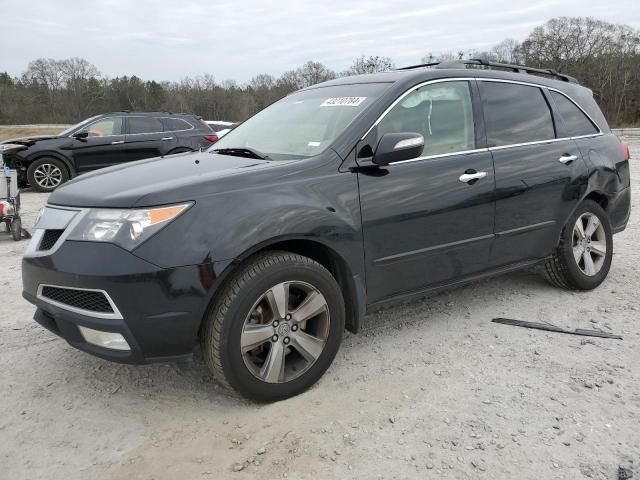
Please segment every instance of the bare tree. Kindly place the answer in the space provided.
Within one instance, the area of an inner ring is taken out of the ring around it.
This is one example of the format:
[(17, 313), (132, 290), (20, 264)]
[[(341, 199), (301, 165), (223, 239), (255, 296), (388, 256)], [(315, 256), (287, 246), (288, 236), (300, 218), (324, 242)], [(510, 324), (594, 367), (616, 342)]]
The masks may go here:
[(421, 58), (421, 62), (425, 64), (430, 63), (443, 62), (448, 61), (452, 61), (458, 59), (457, 55), (451, 52), (444, 52), (437, 54), (430, 52)]
[(516, 64), (520, 63), (522, 60), (519, 54), (519, 50), (520, 46), (519, 42), (511, 38), (507, 38), (495, 45), (490, 50), (490, 54), (491, 60), (503, 63)]
[(363, 55), (353, 61), (352, 65), (341, 75), (345, 76), (374, 73), (388, 71), (394, 68), (394, 64), (391, 58), (382, 56), (370, 56), (366, 57)]
[(606, 116), (614, 124), (639, 122), (640, 114), (640, 32), (624, 25), (617, 25), (591, 18), (569, 17), (559, 17), (551, 20), (541, 26), (537, 26), (517, 50), (527, 65), (544, 68), (553, 68), (570, 74), (578, 78), (587, 86), (592, 89)]
[[(238, 121), (243, 120), (295, 90), (335, 78), (337, 73), (321, 63), (310, 61), (277, 77), (267, 74), (259, 74), (243, 85), (232, 80), (218, 81), (211, 74), (175, 82), (146, 81), (135, 76), (109, 78), (101, 74), (96, 67), (85, 59), (75, 58), (60, 60), (42, 58), (30, 62), (22, 77), (14, 78), (0, 71), (0, 123), (75, 122), (94, 114), (117, 110), (159, 110), (192, 112), (207, 118)], [(423, 63), (468, 58), (479, 58), (508, 63), (519, 63), (542, 68), (554, 68), (574, 76), (591, 90), (612, 125), (640, 124), (640, 31), (624, 25), (617, 25), (590, 18), (559, 17), (535, 28), (521, 43), (513, 39), (506, 39), (486, 50), (463, 49), (456, 52), (430, 53), (422, 58)], [(379, 56), (359, 56), (342, 75), (378, 72), (393, 68), (392, 59)]]
[(320, 62), (308, 61), (296, 70), (293, 76), (298, 88), (304, 88), (319, 83), (336, 78), (336, 73), (321, 63)]

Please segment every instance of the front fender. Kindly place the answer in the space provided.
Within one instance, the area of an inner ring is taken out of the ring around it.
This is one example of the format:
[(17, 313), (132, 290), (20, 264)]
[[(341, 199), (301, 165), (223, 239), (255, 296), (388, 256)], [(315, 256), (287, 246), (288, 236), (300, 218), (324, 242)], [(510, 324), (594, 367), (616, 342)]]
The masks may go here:
[(346, 260), (354, 275), (363, 273), (362, 237), (359, 202), (356, 176), (352, 173), (333, 172), (312, 178), (306, 176), (273, 184), (258, 185), (243, 189), (235, 189), (198, 199), (192, 208), (134, 251), (136, 255), (162, 267), (180, 266), (213, 262), (220, 263), (245, 258), (247, 254), (277, 242), (296, 239), (309, 239), (325, 245)]

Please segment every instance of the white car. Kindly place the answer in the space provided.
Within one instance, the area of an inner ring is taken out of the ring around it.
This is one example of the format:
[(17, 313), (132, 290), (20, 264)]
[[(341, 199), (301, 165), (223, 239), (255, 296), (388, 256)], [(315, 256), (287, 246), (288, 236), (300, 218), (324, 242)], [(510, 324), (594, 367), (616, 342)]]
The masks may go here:
[(205, 121), (205, 123), (211, 127), (215, 131), (218, 138), (221, 138), (227, 133), (237, 126), (237, 123), (224, 121)]

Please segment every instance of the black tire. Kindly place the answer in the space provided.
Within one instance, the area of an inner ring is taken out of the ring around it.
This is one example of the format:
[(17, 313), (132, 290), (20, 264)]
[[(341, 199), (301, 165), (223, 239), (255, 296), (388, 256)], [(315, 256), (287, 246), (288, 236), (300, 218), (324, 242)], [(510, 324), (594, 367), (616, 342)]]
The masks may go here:
[[(292, 397), (306, 390), (320, 378), (331, 364), (339, 348), (345, 323), (345, 308), (341, 290), (330, 272), (316, 262), (304, 256), (282, 251), (272, 251), (259, 254), (249, 259), (223, 286), (220, 292), (213, 301), (204, 319), (204, 326), (201, 336), (201, 342), (204, 358), (215, 379), (222, 385), (235, 390), (248, 399), (260, 402), (272, 402)], [(324, 297), (330, 318), (327, 337), (324, 346), (316, 360), (298, 376), (282, 383), (269, 383), (259, 378), (251, 372), (245, 362), (241, 347), (241, 338), (246, 319), (264, 293), (279, 283), (297, 281), (311, 285)]]
[[(561, 234), (559, 244), (554, 253), (546, 262), (545, 271), (547, 279), (555, 286), (566, 289), (575, 290), (591, 290), (602, 284), (610, 269), (613, 251), (613, 240), (611, 228), (608, 216), (599, 204), (590, 200), (585, 200), (575, 211), (568, 220)], [(574, 256), (574, 227), (579, 218), (586, 214), (596, 216), (604, 231), (604, 240), (606, 244), (606, 252), (599, 270), (594, 275), (587, 275), (576, 260)]]
[[(27, 170), (27, 179), (30, 185), (37, 191), (46, 193), (51, 192), (60, 185), (69, 180), (69, 172), (64, 162), (52, 157), (43, 157), (31, 162)], [(53, 172), (59, 172), (59, 175), (56, 173), (55, 182), (46, 180), (46, 177), (42, 177), (41, 174), (43, 169), (49, 169)]]
[(11, 225), (11, 229), (12, 237), (14, 241), (20, 241), (22, 237), (22, 230), (21, 221), (20, 217), (15, 217), (12, 222)]

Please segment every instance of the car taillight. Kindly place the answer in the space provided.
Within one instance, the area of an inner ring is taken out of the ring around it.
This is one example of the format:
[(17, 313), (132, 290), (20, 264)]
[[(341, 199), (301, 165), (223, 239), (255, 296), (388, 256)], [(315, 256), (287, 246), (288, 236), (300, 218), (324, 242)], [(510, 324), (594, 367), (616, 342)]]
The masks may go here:
[(204, 138), (205, 139), (210, 142), (212, 143), (216, 143), (219, 139), (217, 135), (215, 134), (211, 134), (213, 135), (205, 135)]
[(629, 147), (626, 143), (622, 142), (621, 141), (620, 145), (622, 152), (626, 161), (631, 159)]

